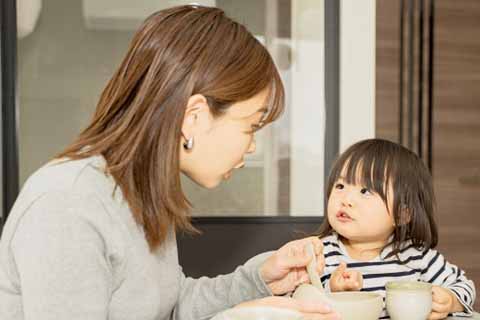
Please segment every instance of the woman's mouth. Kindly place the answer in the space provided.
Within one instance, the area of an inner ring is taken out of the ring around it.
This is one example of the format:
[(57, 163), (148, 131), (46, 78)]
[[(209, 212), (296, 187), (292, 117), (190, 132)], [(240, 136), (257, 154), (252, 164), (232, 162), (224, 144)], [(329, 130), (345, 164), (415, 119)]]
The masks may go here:
[(224, 179), (227, 180), (233, 175), (233, 171), (239, 169), (243, 168), (246, 165), (244, 164), (246, 163), (242, 162), (230, 170), (228, 172), (224, 174)]
[(349, 222), (353, 221), (349, 214), (344, 211), (341, 210), (337, 212), (336, 217), (338, 221), (343, 222)]
[(232, 176), (233, 170), (228, 171), (225, 175), (224, 173), (224, 179), (227, 180)]

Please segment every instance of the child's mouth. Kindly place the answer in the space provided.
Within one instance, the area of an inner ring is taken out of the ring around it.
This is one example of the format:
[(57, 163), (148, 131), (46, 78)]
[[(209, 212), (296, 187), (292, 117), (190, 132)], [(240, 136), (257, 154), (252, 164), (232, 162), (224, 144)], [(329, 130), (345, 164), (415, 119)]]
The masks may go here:
[(343, 211), (338, 211), (336, 215), (336, 217), (339, 221), (344, 222), (349, 222), (354, 220), (345, 212)]

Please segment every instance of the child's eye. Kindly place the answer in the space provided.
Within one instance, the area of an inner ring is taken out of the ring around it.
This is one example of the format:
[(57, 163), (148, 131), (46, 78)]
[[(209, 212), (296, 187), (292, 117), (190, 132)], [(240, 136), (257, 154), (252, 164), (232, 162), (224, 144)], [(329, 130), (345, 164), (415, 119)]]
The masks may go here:
[(344, 185), (340, 183), (338, 183), (335, 185), (335, 189), (341, 189), (339, 190), (344, 189)]
[(370, 190), (367, 188), (363, 188), (359, 191), (363, 194), (366, 195), (371, 194)]

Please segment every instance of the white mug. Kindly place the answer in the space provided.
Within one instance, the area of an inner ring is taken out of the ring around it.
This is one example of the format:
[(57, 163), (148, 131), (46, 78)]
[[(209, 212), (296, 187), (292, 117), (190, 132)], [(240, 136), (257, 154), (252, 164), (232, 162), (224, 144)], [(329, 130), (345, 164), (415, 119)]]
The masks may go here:
[(386, 308), (388, 313), (392, 320), (425, 320), (431, 312), (432, 304), (432, 286), (430, 283), (411, 281), (394, 281), (386, 283)]

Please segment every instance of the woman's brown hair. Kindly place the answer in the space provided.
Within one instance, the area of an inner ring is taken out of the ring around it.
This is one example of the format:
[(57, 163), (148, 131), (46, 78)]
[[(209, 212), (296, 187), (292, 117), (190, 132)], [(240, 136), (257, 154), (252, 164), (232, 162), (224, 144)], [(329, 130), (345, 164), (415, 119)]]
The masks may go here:
[(186, 104), (192, 95), (201, 94), (206, 97), (213, 115), (220, 116), (231, 104), (251, 98), (265, 89), (269, 89), (269, 110), (264, 123), (274, 121), (284, 109), (284, 90), (279, 74), (269, 53), (247, 30), (244, 26), (228, 18), (221, 9), (212, 7), (190, 6), (179, 6), (157, 12), (146, 19), (134, 36), (124, 59), (102, 93), (92, 120), (88, 126), (71, 145), (66, 148), (57, 158), (79, 159), (101, 154), (106, 160), (108, 173), (112, 175), (127, 201), (137, 223), (144, 229), (149, 246), (153, 250), (164, 241), (169, 228), (193, 231), (188, 215), (190, 204), (181, 189), (179, 161), (181, 130)]
[[(395, 221), (395, 227), (392, 240), (388, 245), (393, 245), (393, 249), (387, 256), (397, 255), (407, 241), (411, 241), (412, 245), (419, 250), (425, 250), (436, 247), (438, 240), (438, 232), (434, 217), (434, 206), (435, 202), (432, 178), (429, 171), (420, 158), (414, 153), (401, 145), (382, 139), (369, 139), (358, 142), (347, 149), (335, 162), (329, 176), (326, 188), (326, 196), (325, 211), (332, 190), (340, 177), (349, 184), (360, 185), (377, 194), (381, 197)], [(317, 234), (322, 237), (332, 234), (333, 230), (326, 216)], [(388, 191), (391, 185), (393, 192), (393, 203), (391, 209), (389, 206)]]

